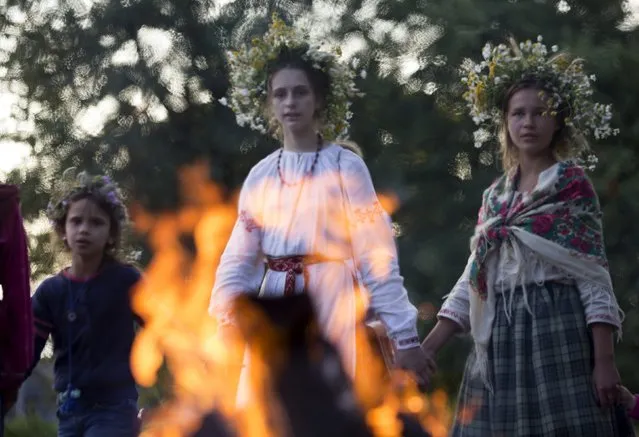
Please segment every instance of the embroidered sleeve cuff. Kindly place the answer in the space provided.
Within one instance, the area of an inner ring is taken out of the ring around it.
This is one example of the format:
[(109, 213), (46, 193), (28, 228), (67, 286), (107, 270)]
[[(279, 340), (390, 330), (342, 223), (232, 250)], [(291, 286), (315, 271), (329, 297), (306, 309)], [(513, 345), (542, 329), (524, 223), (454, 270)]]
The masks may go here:
[(394, 345), (397, 350), (409, 349), (411, 348), (418, 347), (421, 345), (419, 337), (416, 328), (410, 331), (404, 331), (393, 336), (392, 339)]
[(463, 314), (448, 308), (443, 307), (437, 314), (438, 319), (441, 318), (446, 318), (451, 320), (457, 323), (461, 327), (464, 332), (470, 331), (470, 327), (469, 318)]
[(231, 310), (227, 306), (216, 303), (212, 303), (209, 307), (208, 314), (217, 321), (218, 326), (234, 325)]
[(607, 324), (613, 326), (618, 331), (621, 327), (621, 323), (620, 318), (615, 316), (608, 313), (594, 313), (596, 314), (587, 315), (586, 321), (589, 326), (596, 323), (600, 323)]

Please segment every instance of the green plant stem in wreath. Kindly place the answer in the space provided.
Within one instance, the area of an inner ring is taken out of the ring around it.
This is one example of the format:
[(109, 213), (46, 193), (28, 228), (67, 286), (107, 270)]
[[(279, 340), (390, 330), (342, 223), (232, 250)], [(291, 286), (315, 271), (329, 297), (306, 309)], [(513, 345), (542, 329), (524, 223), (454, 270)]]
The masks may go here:
[(547, 91), (540, 94), (546, 101), (551, 115), (563, 117), (565, 124), (573, 131), (576, 158), (586, 157), (589, 168), (593, 168), (597, 161), (585, 138), (590, 137), (599, 140), (619, 134), (619, 130), (611, 128), (612, 106), (592, 101), (593, 91), (592, 83), (596, 80), (595, 75), (588, 75), (584, 69), (584, 61), (559, 52), (558, 46), (554, 45), (549, 51), (543, 43), (543, 39), (540, 35), (535, 43), (528, 41), (517, 44), (513, 39), (509, 44), (493, 45), (489, 42), (482, 49), (482, 62), (467, 61), (461, 66), (462, 80), (466, 87), (463, 97), (469, 109), (469, 113), (478, 128), (474, 133), (475, 147), (481, 148), (484, 143), (494, 139), (501, 123), (505, 97), (512, 86), (521, 81), (531, 80), (541, 85)]
[[(341, 52), (338, 48), (330, 52), (308, 45), (306, 37), (274, 15), (268, 31), (262, 38), (253, 38), (250, 44), (228, 54), (231, 86), (228, 97), (218, 100), (221, 104), (229, 106), (235, 112), (237, 123), (241, 126), (247, 126), (263, 134), (270, 132), (273, 136), (278, 137), (277, 130), (266, 116), (267, 90), (269, 65), (276, 60), (282, 49), (301, 51), (304, 59), (310, 62), (313, 67), (326, 73), (330, 79), (330, 87), (324, 111), (321, 115), (322, 123), (320, 132), (324, 138), (331, 139), (347, 138), (352, 113), (350, 109), (352, 99), (362, 95), (355, 85), (356, 71), (348, 65), (340, 61)], [(365, 72), (361, 71), (362, 77), (365, 77)]]

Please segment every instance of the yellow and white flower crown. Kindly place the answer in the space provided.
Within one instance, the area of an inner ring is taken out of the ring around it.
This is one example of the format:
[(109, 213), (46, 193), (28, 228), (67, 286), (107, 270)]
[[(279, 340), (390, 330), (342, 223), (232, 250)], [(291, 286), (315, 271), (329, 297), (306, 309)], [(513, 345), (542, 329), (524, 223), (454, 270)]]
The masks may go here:
[[(501, 123), (504, 100), (511, 87), (519, 82), (529, 80), (542, 85), (547, 92), (544, 94), (552, 115), (563, 117), (566, 126), (570, 127), (574, 134), (584, 137), (591, 136), (598, 140), (618, 134), (620, 130), (611, 128), (612, 106), (591, 101), (593, 93), (592, 83), (597, 79), (594, 75), (587, 75), (584, 71), (584, 63), (582, 59), (572, 59), (566, 54), (559, 53), (558, 45), (552, 46), (550, 55), (540, 35), (535, 43), (529, 41), (517, 44), (512, 39), (509, 45), (503, 44), (495, 46), (488, 42), (482, 50), (483, 60), (478, 63), (468, 61), (462, 65), (462, 81), (468, 89), (463, 95), (469, 109), (470, 115), (478, 128), (474, 133), (475, 147), (479, 148), (486, 142), (494, 138)], [(581, 141), (579, 145), (581, 149), (575, 151), (580, 155), (587, 155), (588, 166), (593, 167), (598, 158), (589, 152), (587, 142)]]
[[(277, 59), (283, 49), (298, 50), (304, 53), (302, 58), (310, 63), (312, 67), (327, 74), (330, 79), (330, 88), (326, 99), (321, 133), (325, 138), (332, 139), (345, 138), (348, 134), (348, 129), (352, 115), (350, 108), (352, 99), (362, 95), (355, 85), (356, 72), (346, 64), (339, 61), (341, 53), (338, 47), (331, 53), (309, 45), (304, 35), (287, 25), (274, 14), (267, 33), (261, 38), (254, 38), (249, 45), (228, 54), (230, 73), (230, 87), (228, 99), (220, 99), (220, 103), (227, 105), (235, 112), (238, 125), (249, 127), (263, 134), (269, 132), (269, 123), (265, 116), (268, 90), (268, 66)], [(272, 135), (278, 136), (275, 130)], [(362, 71), (363, 78), (366, 73)]]

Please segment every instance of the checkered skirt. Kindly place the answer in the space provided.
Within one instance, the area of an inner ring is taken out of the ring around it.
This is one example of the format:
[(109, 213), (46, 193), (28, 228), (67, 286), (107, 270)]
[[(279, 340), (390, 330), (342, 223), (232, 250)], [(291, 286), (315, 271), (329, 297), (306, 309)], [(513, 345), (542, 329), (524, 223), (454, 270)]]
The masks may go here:
[(585, 322), (584, 311), (576, 286), (547, 281), (543, 285), (533, 284), (527, 286), (527, 296), (532, 315), (526, 308), (521, 288), (514, 290), (510, 323), (504, 310), (510, 295), (499, 296), (489, 352), (489, 370), (494, 390), (492, 395), (479, 378), (471, 376), (469, 370), (476, 359), (473, 351), (469, 357), (459, 393), (457, 410), (451, 436), (456, 437), (626, 437), (634, 436), (625, 411), (600, 408), (597, 403), (592, 376), (593, 370), (592, 340)]

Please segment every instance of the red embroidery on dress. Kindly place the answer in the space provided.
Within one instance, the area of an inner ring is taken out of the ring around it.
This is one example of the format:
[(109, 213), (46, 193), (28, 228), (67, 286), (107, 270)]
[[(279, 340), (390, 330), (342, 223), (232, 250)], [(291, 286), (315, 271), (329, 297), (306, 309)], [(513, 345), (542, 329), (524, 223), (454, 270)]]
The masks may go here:
[(243, 210), (242, 210), (239, 215), (239, 220), (244, 224), (246, 231), (250, 233), (254, 230), (259, 228), (259, 226), (257, 222), (251, 217), (250, 216), (247, 211)]
[(367, 208), (358, 208), (354, 209), (354, 215), (357, 223), (365, 222), (374, 223), (377, 218), (383, 215), (384, 211), (379, 201), (375, 201), (371, 207)]

